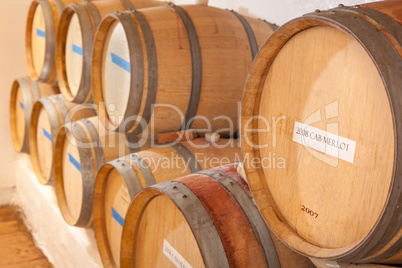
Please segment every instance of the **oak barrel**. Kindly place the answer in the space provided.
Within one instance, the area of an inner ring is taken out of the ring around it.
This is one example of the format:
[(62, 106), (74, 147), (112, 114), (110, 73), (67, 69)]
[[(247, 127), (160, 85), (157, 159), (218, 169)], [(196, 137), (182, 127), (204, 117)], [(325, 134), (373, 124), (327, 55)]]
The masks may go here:
[[(400, 1), (387, 1), (349, 7), (341, 5), (337, 8), (327, 11), (317, 11), (291, 21), (276, 31), (263, 46), (253, 64), (246, 83), (242, 107), (242, 149), (247, 176), (258, 207), (273, 231), (291, 248), (310, 257), (345, 262), (368, 262), (402, 263), (401, 242), (401, 183), (400, 150), (402, 143), (402, 75), (401, 47), (402, 43), (402, 5)], [(265, 160), (274, 157), (281, 162), (281, 166), (269, 166)]]
[(55, 53), (56, 35), (58, 27), (59, 17), (61, 16), (64, 6), (71, 3), (81, 2), (81, 0), (32, 0), (28, 13), (26, 29), (26, 44), (25, 42), (28, 68), (29, 73), (33, 80), (46, 83), (53, 83), (56, 78)]
[(60, 95), (53, 95), (46, 98), (42, 98), (35, 102), (32, 111), (30, 122), (30, 127), (29, 140), (30, 150), (34, 171), (40, 183), (45, 184), (54, 184), (54, 146), (57, 133), (60, 127), (67, 122), (74, 121), (84, 118), (93, 116), (96, 114), (92, 105), (80, 105), (68, 102)]
[(106, 15), (117, 11), (132, 10), (161, 5), (166, 4), (162, 2), (146, 0), (106, 0), (90, 2), (88, 0), (78, 4), (73, 4), (66, 6), (60, 19), (59, 28), (57, 35), (57, 42), (56, 46), (57, 56), (56, 62), (57, 66), (57, 74), (60, 88), (63, 95), (66, 99), (73, 102), (82, 103), (87, 102), (92, 100), (91, 78), (93, 41), (97, 28), (101, 21)]
[(11, 135), (14, 148), (18, 152), (29, 153), (29, 125), (32, 109), (34, 102), (40, 98), (47, 97), (51, 95), (59, 93), (58, 87), (36, 82), (29, 77), (22, 77), (13, 81), (10, 100), (10, 119)]
[(144, 189), (133, 200), (127, 212), (124, 222), (121, 249), (121, 267), (254, 267), (313, 267), (308, 259), (292, 251), (271, 236), (267, 227), (252, 200), (246, 183), (236, 172), (236, 163), (225, 166), (192, 174), (173, 181), (165, 182)]
[(222, 139), (215, 144), (207, 142), (204, 138), (199, 138), (194, 140), (177, 143), (169, 147), (152, 148), (120, 158), (106, 164), (100, 169), (95, 183), (94, 198), (93, 204), (94, 208), (94, 221), (95, 231), (98, 247), (103, 264), (107, 267), (120, 267), (120, 250), (122, 227), (127, 209), (134, 196), (143, 188), (162, 182), (175, 179), (204, 169), (208, 169), (241, 160), (239, 143), (235, 140), (228, 140)]
[(198, 5), (178, 6), (171, 4), (167, 6), (150, 8), (135, 12), (127, 11), (106, 16), (100, 25), (95, 38), (92, 68), (92, 81), (94, 100), (98, 108), (98, 115), (109, 129), (127, 133), (141, 134), (149, 125), (154, 133), (177, 131), (185, 128), (208, 129), (209, 132), (225, 128), (227, 132), (237, 131), (238, 103), (241, 99), (245, 79), (254, 56), (267, 37), (273, 32), (272, 26), (261, 20), (244, 17), (237, 13), (212, 7)]
[(88, 227), (92, 222), (93, 193), (95, 180), (99, 169), (106, 163), (117, 158), (147, 147), (147, 143), (141, 141), (137, 143), (129, 144), (125, 134), (106, 130), (100, 123), (97, 116), (67, 123), (60, 128), (56, 137), (55, 144), (54, 170), (56, 195), (61, 213), (68, 224), (81, 227)]

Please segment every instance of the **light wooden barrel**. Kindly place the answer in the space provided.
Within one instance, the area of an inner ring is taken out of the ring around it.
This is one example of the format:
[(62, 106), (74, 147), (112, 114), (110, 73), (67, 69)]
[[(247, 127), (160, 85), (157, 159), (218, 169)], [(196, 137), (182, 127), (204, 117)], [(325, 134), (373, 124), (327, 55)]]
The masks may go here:
[[(317, 11), (287, 23), (272, 35), (260, 51), (249, 73), (242, 105), (242, 148), (247, 176), (260, 211), (274, 232), (291, 248), (313, 258), (333, 260), (343, 262), (362, 262), (402, 263), (401, 243), (402, 225), (400, 148), (402, 144), (402, 99), (401, 95), (402, 73), (401, 47), (402, 43), (402, 5), (400, 1), (384, 1), (361, 6), (347, 7), (343, 6), (327, 11)], [(255, 165), (251, 161), (264, 163), (264, 159), (273, 158), (281, 160), (282, 166)]]
[(29, 144), (33, 167), (39, 182), (43, 184), (54, 184), (54, 145), (57, 133), (60, 127), (67, 122), (74, 121), (84, 118), (94, 116), (96, 113), (92, 105), (78, 105), (64, 100), (60, 94), (58, 95), (53, 95), (49, 97), (40, 99), (33, 106), (30, 122)]
[(169, 147), (153, 148), (146, 150), (120, 158), (108, 163), (101, 168), (99, 172), (95, 183), (94, 198), (94, 221), (95, 231), (98, 247), (103, 264), (107, 267), (120, 267), (120, 250), (122, 227), (127, 209), (134, 196), (142, 189), (149, 186), (166, 181), (175, 179), (204, 169), (208, 169), (232, 162), (241, 160), (239, 143), (235, 140), (227, 140), (221, 139), (218, 143), (214, 144), (207, 142), (203, 137), (189, 142), (177, 143)]
[(35, 101), (41, 98), (50, 96), (50, 95), (59, 93), (58, 87), (36, 82), (29, 77), (22, 77), (15, 80), (12, 84), (10, 102), (10, 120), (11, 134), (13, 145), (16, 151), (19, 152), (29, 153), (29, 123), (33, 105)]
[(231, 164), (219, 168), (203, 171), (174, 180), (151, 186), (141, 191), (133, 200), (127, 212), (123, 228), (121, 251), (121, 267), (253, 267), (313, 267), (308, 259), (292, 251), (277, 240), (273, 240), (263, 219), (249, 194), (246, 182), (237, 174), (236, 169), (237, 164)]
[(129, 144), (125, 134), (114, 132), (107, 130), (99, 123), (99, 119), (95, 116), (74, 122), (70, 122), (62, 126), (59, 131), (56, 138), (55, 145), (54, 170), (56, 195), (61, 213), (66, 222), (73, 226), (88, 227), (92, 222), (92, 215), (94, 184), (99, 169), (106, 163), (117, 158), (138, 151), (139, 149), (147, 148), (147, 144), (139, 142), (134, 144)]
[(96, 30), (102, 19), (106, 15), (117, 11), (132, 10), (161, 5), (165, 5), (163, 2), (146, 0), (103, 0), (105, 1), (84, 2), (77, 4), (68, 5), (64, 10), (60, 20), (59, 28), (56, 47), (57, 53), (57, 74), (60, 88), (63, 95), (66, 99), (73, 102), (82, 103), (92, 101), (91, 73), (93, 42)]
[[(99, 26), (95, 39), (92, 68), (92, 82), (94, 98), (100, 118), (108, 128), (122, 132), (140, 134), (150, 125), (153, 133), (168, 132), (189, 128), (208, 129), (208, 120), (211, 124), (209, 132), (232, 127), (232, 132), (237, 130), (238, 101), (240, 102), (246, 77), (253, 58), (260, 47), (273, 30), (271, 25), (261, 20), (244, 17), (234, 12), (206, 6), (194, 5), (190, 6), (176, 6), (172, 5), (146, 9), (134, 12), (130, 11), (108, 15)], [(213, 120), (217, 116), (225, 117)]]
[(64, 6), (71, 3), (81, 2), (81, 0), (33, 0), (30, 6), (28, 13), (26, 29), (26, 44), (25, 42), (28, 68), (29, 73), (33, 80), (46, 83), (53, 83), (56, 78), (55, 53), (56, 34), (58, 27), (59, 17), (61, 16)]

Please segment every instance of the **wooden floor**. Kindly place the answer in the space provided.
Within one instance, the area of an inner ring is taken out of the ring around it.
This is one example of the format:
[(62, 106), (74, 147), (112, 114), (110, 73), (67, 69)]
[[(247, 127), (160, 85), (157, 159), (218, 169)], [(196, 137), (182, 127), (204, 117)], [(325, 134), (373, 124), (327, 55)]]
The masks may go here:
[(0, 268), (12, 268), (53, 267), (48, 261), (40, 249), (38, 249), (34, 243), (32, 236), (27, 229), (22, 220), (21, 216), (16, 207), (10, 206), (0, 207)]

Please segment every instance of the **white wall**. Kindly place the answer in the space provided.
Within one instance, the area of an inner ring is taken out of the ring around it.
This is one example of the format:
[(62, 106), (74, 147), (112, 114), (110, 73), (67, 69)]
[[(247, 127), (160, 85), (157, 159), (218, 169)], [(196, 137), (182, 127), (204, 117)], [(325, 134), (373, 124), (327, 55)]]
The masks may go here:
[(30, 0), (0, 0), (0, 56), (0, 204), (8, 201), (10, 192), (9, 189), (15, 187), (15, 160), (16, 154), (12, 145), (9, 122), (9, 103), (11, 86), (14, 79), (28, 74), (25, 57), (25, 24)]

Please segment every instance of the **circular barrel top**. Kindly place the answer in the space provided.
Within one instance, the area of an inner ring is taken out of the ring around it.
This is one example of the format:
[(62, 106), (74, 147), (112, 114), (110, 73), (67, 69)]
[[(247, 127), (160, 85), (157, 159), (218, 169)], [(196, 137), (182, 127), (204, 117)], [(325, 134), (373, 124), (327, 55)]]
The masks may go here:
[(64, 196), (65, 197), (67, 206), (73, 220), (78, 221), (81, 211), (83, 199), (83, 176), (81, 172), (81, 160), (78, 149), (76, 140), (70, 131), (66, 133), (61, 163), (63, 168), (62, 169)]
[(135, 267), (170, 267), (175, 267), (166, 254), (173, 260), (175, 256), (180, 258), (181, 262), (186, 262), (193, 267), (206, 267), (202, 264), (204, 263), (200, 250), (191, 228), (182, 212), (170, 198), (166, 195), (160, 194), (151, 199), (143, 210), (138, 226), (138, 230), (136, 239), (134, 256), (135, 262)]
[(53, 166), (53, 149), (51, 125), (49, 119), (46, 109), (42, 106), (38, 113), (38, 117), (36, 131), (36, 136), (37, 156), (39, 163), (40, 170), (44, 178), (50, 178)]
[(71, 95), (75, 96), (79, 90), (82, 76), (83, 64), (83, 45), (82, 34), (79, 19), (76, 13), (72, 17), (68, 29), (65, 51), (66, 73), (69, 87)]
[[(289, 23), (275, 34), (262, 49), (249, 74), (242, 111), (244, 129), (251, 128), (255, 129), (253, 134), (245, 134), (242, 140), (243, 156), (250, 160), (257, 156), (262, 163), (255, 169), (250, 161), (246, 162), (246, 169), (251, 188), (261, 211), (275, 232), (289, 245), (305, 253), (317, 256), (337, 256), (349, 251), (365, 239), (376, 226), (387, 204), (393, 180), (396, 150), (394, 120), (386, 86), (383, 80), (384, 73), (390, 70), (377, 68), (379, 64), (366, 49), (367, 42), (378, 42), (374, 37), (361, 40), (328, 20), (301, 18)], [(400, 60), (396, 53), (384, 37), (385, 47), (377, 46), (378, 55), (389, 49), (396, 55), (395, 60)], [(252, 122), (251, 113), (261, 118)], [(362, 22), (355, 16), (356, 25)]]
[(108, 36), (105, 43), (103, 55), (103, 59), (102, 74), (104, 74), (102, 89), (103, 97), (111, 124), (118, 125), (122, 122), (128, 103), (128, 99), (130, 91), (131, 76), (130, 71), (130, 55), (127, 37), (123, 27), (120, 22), (114, 22), (108, 32)]
[(44, 16), (42, 10), (40, 3), (36, 8), (32, 22), (31, 37), (31, 46), (33, 61), (34, 70), (38, 75), (41, 74), (45, 59), (46, 45), (46, 33)]

